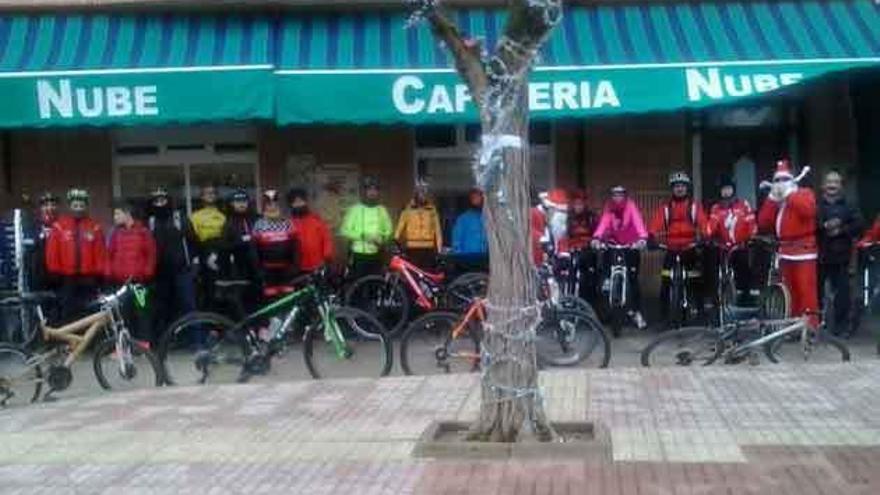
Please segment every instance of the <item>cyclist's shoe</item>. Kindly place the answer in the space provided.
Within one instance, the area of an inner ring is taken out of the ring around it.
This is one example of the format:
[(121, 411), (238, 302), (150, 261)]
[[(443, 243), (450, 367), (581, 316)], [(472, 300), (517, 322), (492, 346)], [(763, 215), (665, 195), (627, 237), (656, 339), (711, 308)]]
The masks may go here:
[(647, 329), (647, 323), (644, 318), (640, 311), (629, 311), (629, 315), (635, 325), (639, 330), (643, 330)]

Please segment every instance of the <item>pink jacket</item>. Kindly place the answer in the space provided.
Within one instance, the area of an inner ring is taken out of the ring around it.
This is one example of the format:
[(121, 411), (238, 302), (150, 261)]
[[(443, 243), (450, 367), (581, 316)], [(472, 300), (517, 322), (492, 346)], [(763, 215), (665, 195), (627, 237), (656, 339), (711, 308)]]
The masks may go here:
[(598, 225), (592, 238), (608, 242), (623, 245), (630, 245), (640, 240), (647, 239), (648, 233), (642, 216), (634, 201), (627, 199), (621, 215), (613, 213), (610, 201), (605, 205)]

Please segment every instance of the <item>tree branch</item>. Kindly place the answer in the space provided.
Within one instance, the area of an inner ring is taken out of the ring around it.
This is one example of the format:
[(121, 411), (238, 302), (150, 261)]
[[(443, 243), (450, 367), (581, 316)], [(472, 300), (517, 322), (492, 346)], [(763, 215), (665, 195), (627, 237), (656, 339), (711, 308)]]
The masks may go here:
[(457, 27), (441, 10), (435, 8), (428, 11), (425, 17), (429, 21), (434, 36), (444, 42), (452, 54), (455, 61), (455, 68), (467, 84), (474, 102), (479, 102), (486, 87), (488, 79), (482, 59), (482, 44), (480, 40), (464, 38)]

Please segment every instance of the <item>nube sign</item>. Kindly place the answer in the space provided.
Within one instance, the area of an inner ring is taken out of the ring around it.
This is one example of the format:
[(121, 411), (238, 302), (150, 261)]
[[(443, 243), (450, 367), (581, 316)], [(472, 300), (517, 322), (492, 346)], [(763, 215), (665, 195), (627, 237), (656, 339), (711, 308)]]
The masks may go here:
[(61, 79), (56, 81), (38, 80), (36, 86), (40, 118), (45, 119), (58, 118), (88, 118), (142, 116), (153, 116), (159, 114), (157, 91), (156, 85), (136, 86), (77, 86), (69, 79)]

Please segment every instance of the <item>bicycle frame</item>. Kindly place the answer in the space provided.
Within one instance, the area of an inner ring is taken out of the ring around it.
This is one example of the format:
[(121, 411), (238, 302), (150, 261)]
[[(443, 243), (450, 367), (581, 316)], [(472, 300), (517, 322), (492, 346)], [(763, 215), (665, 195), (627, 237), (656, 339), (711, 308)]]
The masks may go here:
[(389, 272), (399, 274), (412, 294), (415, 295), (415, 300), (416, 304), (426, 310), (434, 309), (435, 305), (431, 295), (425, 293), (419, 282), (423, 282), (430, 286), (433, 291), (439, 291), (439, 285), (445, 278), (445, 274), (434, 274), (423, 270), (399, 255), (394, 255), (389, 262)]
[[(608, 302), (609, 308), (626, 308), (628, 304), (629, 289), (628, 284), (628, 275), (629, 267), (627, 263), (624, 251), (632, 249), (630, 246), (607, 245), (603, 248), (611, 255), (612, 259), (609, 264), (608, 287)], [(619, 280), (622, 285), (620, 293), (621, 299), (617, 304), (614, 299), (615, 292), (615, 280)]]
[[(782, 328), (759, 338), (726, 350), (722, 357), (737, 357), (741, 355), (763, 346), (778, 338), (797, 332), (801, 332), (803, 341), (806, 347), (808, 333), (811, 332), (808, 317), (798, 317), (779, 320), (775, 320), (765, 321), (755, 320), (748, 322), (759, 329), (766, 326), (782, 326)], [(735, 330), (741, 329), (737, 326)]]

